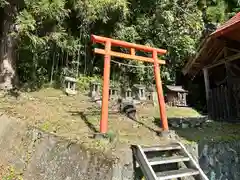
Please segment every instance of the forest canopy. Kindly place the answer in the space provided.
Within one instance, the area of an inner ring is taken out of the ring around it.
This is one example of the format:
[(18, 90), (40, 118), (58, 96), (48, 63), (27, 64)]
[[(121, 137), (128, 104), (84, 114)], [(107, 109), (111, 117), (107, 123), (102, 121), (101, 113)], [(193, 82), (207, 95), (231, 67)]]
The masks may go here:
[[(208, 24), (214, 24), (216, 27), (234, 15), (240, 10), (240, 1), (236, 0), (135, 0), (0, 0), (1, 14), (1, 64), (7, 62), (8, 66), (2, 66), (1, 71), (0, 83), (4, 84), (7, 80), (5, 70), (9, 68), (8, 72), (12, 72), (10, 77), (16, 80), (12, 82), (20, 85), (27, 84), (36, 87), (40, 87), (44, 84), (49, 82), (58, 81), (65, 75), (76, 77), (83, 75), (88, 76), (101, 76), (103, 69), (103, 57), (92, 54), (93, 46), (90, 40), (90, 35), (95, 34), (150, 46), (167, 49), (169, 53), (163, 58), (167, 61), (167, 65), (163, 66), (161, 75), (165, 83), (176, 84), (176, 76), (188, 59), (194, 56), (200, 41), (207, 35), (206, 28)], [(134, 61), (122, 60), (116, 58), (113, 60), (128, 64), (140, 65), (140, 68), (124, 66), (112, 62), (112, 67), (111, 79), (121, 83), (127, 82), (134, 83), (152, 83), (153, 79), (153, 73), (148, 64)]]

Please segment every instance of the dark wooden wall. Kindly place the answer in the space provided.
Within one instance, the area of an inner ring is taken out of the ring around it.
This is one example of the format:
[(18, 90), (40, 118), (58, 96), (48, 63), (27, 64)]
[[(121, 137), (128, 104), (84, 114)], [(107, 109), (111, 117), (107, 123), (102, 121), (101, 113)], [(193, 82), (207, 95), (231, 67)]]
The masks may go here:
[(226, 121), (236, 121), (240, 120), (240, 62), (238, 60), (227, 63), (226, 65), (222, 65), (211, 70), (210, 73), (210, 88), (208, 106), (208, 112), (210, 117), (215, 120)]

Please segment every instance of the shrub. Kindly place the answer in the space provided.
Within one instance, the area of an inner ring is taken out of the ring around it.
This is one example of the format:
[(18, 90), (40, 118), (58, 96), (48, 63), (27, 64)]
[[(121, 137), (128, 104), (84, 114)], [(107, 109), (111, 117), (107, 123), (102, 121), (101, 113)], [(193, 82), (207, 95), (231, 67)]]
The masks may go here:
[(88, 91), (90, 87), (90, 83), (93, 82), (95, 82), (102, 83), (102, 79), (98, 76), (92, 76), (94, 77), (88, 76), (83, 76), (85, 75), (81, 76), (80, 76), (77, 81), (77, 85), (76, 86), (77, 90), (84, 92), (84, 91)]

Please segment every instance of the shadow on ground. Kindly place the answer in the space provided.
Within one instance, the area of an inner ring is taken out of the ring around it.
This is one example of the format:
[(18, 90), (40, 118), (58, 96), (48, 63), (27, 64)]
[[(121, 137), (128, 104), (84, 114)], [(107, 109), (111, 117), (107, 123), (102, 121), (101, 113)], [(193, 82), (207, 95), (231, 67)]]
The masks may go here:
[(159, 131), (155, 129), (154, 129), (151, 127), (140, 121), (136, 119), (137, 120), (132, 119), (131, 120), (144, 127), (150, 130), (151, 131), (155, 132), (157, 135), (160, 133), (160, 129)]
[[(80, 116), (81, 118), (92, 132), (96, 133), (100, 132), (95, 128), (94, 124), (93, 124), (88, 120), (87, 115), (89, 114), (87, 114), (82, 111), (69, 111), (69, 114), (70, 112), (72, 116)], [(100, 113), (97, 111), (95, 112), (91, 112), (91, 115), (96, 115)]]
[(155, 117), (153, 122), (157, 127), (162, 128), (162, 125), (161, 120), (162, 119), (158, 118)]
[[(96, 133), (100, 133), (99, 132), (95, 127), (94, 124), (91, 123), (87, 117), (89, 115), (97, 115), (101, 114), (101, 111), (100, 110), (97, 110), (88, 112), (80, 111), (69, 111), (67, 112), (71, 113), (72, 116), (80, 116), (81, 118), (92, 132)], [(118, 112), (109, 112), (109, 114), (118, 114)]]
[[(88, 127), (93, 133), (99, 133), (99, 132), (95, 127), (93, 123), (91, 123), (87, 116), (90, 115), (92, 116), (101, 114), (101, 111), (96, 110), (96, 111), (85, 112), (83, 111), (67, 111), (73, 116), (80, 116), (80, 117), (85, 123)], [(129, 118), (126, 114), (125, 116), (127, 117), (132, 121), (138, 124), (139, 125), (144, 127), (151, 131), (155, 132), (157, 135), (161, 132), (151, 127), (137, 119)], [(119, 114), (119, 112), (109, 112), (110, 115), (115, 115)]]

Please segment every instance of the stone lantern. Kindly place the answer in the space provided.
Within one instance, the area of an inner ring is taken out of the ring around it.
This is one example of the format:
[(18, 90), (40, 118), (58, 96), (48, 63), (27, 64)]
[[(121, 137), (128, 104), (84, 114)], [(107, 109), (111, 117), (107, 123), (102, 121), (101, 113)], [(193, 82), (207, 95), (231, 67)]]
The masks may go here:
[(97, 82), (91, 82), (90, 85), (90, 96), (92, 97), (99, 96), (100, 95), (100, 91), (101, 83)]
[(111, 99), (117, 99), (119, 94), (119, 89), (118, 88), (114, 86), (110, 86), (109, 91), (109, 95)]
[(157, 93), (154, 86), (150, 86), (146, 89), (147, 99), (149, 101), (155, 106), (158, 104), (158, 98)]
[(69, 77), (65, 77), (64, 81), (65, 87), (65, 92), (68, 94), (72, 95), (76, 95), (77, 93), (76, 88), (76, 84), (77, 80), (75, 78)]
[(135, 97), (137, 100), (141, 100), (142, 101), (146, 100), (146, 87), (143, 85), (139, 84), (135, 84), (134, 87), (134, 91)]
[(131, 88), (126, 88), (124, 91), (124, 98), (127, 100), (132, 100), (132, 92)]

